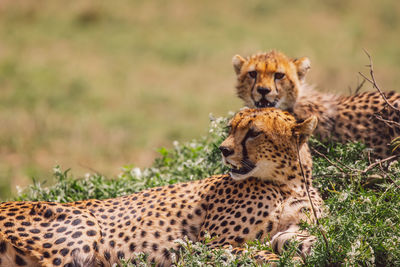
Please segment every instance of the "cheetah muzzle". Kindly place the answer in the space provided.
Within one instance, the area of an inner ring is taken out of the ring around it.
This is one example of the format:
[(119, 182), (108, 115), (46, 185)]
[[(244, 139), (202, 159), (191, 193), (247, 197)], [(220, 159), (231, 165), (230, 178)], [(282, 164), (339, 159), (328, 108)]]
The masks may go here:
[(259, 101), (255, 101), (255, 105), (258, 109), (259, 108), (276, 107), (277, 101), (278, 100), (275, 100), (272, 102), (269, 101), (263, 97)]

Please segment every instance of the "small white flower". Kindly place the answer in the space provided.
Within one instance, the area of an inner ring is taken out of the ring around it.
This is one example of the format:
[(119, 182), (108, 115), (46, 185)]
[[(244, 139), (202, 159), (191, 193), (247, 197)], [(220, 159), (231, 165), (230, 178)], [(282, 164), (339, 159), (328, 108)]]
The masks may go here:
[(344, 201), (348, 198), (348, 194), (349, 193), (345, 192), (341, 194), (339, 198), (339, 201)]
[(55, 166), (53, 169), (53, 173), (56, 175), (62, 174), (60, 166)]
[(16, 189), (19, 196), (22, 192), (24, 190), (19, 186), (17, 184)]
[(139, 179), (142, 175), (142, 173), (140, 169), (140, 168), (133, 168), (130, 173), (132, 173), (130, 174), (134, 177), (138, 177)]

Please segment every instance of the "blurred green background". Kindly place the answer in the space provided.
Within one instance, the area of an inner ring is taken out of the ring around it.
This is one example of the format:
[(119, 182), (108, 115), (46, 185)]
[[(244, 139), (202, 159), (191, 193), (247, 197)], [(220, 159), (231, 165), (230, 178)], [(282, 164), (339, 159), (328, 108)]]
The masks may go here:
[[(33, 179), (50, 180), (52, 166), (60, 164), (65, 168), (72, 168), (74, 174), (82, 175), (88, 172), (96, 172), (115, 177), (123, 165), (132, 164), (141, 167), (149, 166), (156, 155), (156, 148), (163, 146), (170, 147), (173, 140), (186, 141), (206, 133), (209, 112), (221, 117), (242, 106), (234, 91), (235, 76), (231, 64), (231, 56), (238, 53), (245, 56), (256, 52), (277, 49), (293, 57), (308, 56), (313, 64), (308, 80), (324, 91), (347, 93), (360, 82), (359, 71), (368, 72), (365, 65), (369, 62), (362, 49), (367, 49), (373, 58), (377, 77), (383, 89), (396, 90), (400, 81), (400, 1), (325, 0), (276, 1), (198, 0), (119, 0), (109, 1), (1, 0), (0, 5), (0, 199), (5, 199), (15, 193), (16, 186), (25, 187)], [(363, 90), (372, 89), (368, 84)]]

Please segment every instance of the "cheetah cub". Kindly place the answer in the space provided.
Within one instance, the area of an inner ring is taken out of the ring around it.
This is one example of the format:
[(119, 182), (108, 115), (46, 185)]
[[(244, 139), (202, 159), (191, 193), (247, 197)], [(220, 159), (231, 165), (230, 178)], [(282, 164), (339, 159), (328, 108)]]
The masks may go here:
[[(305, 57), (297, 59), (292, 59), (280, 52), (272, 51), (267, 53), (256, 54), (245, 59), (238, 55), (233, 57), (233, 65), (237, 78), (237, 94), (244, 101), (245, 105), (251, 108), (276, 107), (293, 113), (297, 119), (304, 119), (312, 115), (317, 116), (319, 122), (314, 134), (323, 140), (330, 140), (338, 142), (360, 141), (373, 149), (374, 157), (383, 158), (391, 154), (390, 144), (392, 139), (400, 135), (400, 128), (394, 123), (387, 123), (388, 119), (400, 123), (400, 112), (395, 112), (387, 106), (384, 100), (378, 92), (367, 92), (349, 96), (342, 96), (322, 93), (314, 90), (306, 84), (305, 77), (310, 67), (310, 60)], [(389, 102), (396, 108), (400, 108), (400, 94), (393, 92), (384, 93)]]
[[(309, 253), (315, 238), (299, 228), (299, 223), (303, 221), (312, 222), (314, 217), (309, 212), (311, 205), (305, 188), (308, 187), (313, 204), (319, 214), (321, 210), (322, 202), (318, 192), (310, 185), (312, 162), (306, 142), (317, 124), (317, 118), (311, 117), (302, 122), (297, 122), (289, 113), (273, 108), (264, 109), (246, 109), (236, 114), (230, 123), (230, 134), (220, 147), (226, 163), (233, 167), (230, 174), (215, 176), (201, 180), (148, 189), (134, 194), (113, 199), (99, 200), (94, 199), (69, 203), (39, 202), (8, 202), (0, 203), (0, 266), (112, 266), (123, 258), (134, 261), (134, 253), (143, 252), (149, 255), (149, 261), (158, 266), (170, 266), (172, 262), (172, 249), (179, 249), (179, 245), (173, 241), (187, 236), (192, 241), (202, 241), (207, 231), (213, 238), (210, 244), (212, 248), (232, 246), (235, 253), (240, 253), (245, 242), (256, 239), (270, 239), (276, 253), (265, 251), (258, 251), (253, 255), (258, 261), (272, 263), (277, 260), (286, 241), (293, 238), (300, 242), (299, 250), (303, 256)], [(304, 175), (301, 174), (300, 159)]]

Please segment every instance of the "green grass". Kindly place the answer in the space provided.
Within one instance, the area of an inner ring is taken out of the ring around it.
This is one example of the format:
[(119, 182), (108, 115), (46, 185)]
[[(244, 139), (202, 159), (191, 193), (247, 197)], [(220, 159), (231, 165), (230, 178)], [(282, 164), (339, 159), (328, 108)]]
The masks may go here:
[(364, 65), (368, 63), (362, 49), (366, 48), (373, 56), (377, 76), (382, 87), (388, 90), (396, 89), (400, 81), (399, 27), (400, 2), (392, 0), (372, 1), (322, 1), (312, 0), (290, 1), (237, 0), (208, 1), (183, 0), (125, 1), (69, 1), (65, 3), (50, 0), (36, 1), (30, 0), (20, 1), (4, 0), (0, 7), (0, 199), (6, 199), (14, 193), (16, 185), (27, 186), (32, 176), (41, 181), (53, 179), (47, 172), (56, 163), (71, 169), (78, 175), (95, 171), (111, 177), (120, 171), (120, 166), (133, 163), (140, 167), (148, 167), (157, 155), (155, 147), (170, 146), (173, 140), (187, 141), (205, 134), (208, 113), (224, 116), (229, 110), (236, 110), (242, 105), (234, 92), (234, 75), (230, 62), (234, 54), (248, 55), (258, 51), (278, 49), (294, 57), (309, 56), (313, 65), (309, 80), (322, 90), (348, 93), (348, 86), (355, 87), (357, 80), (357, 72), (365, 70)]
[[(338, 144), (323, 144), (312, 138), (310, 147), (326, 156), (324, 157), (314, 153), (314, 184), (319, 190), (324, 199), (328, 215), (320, 219), (321, 227), (306, 225), (303, 226), (319, 238), (313, 252), (303, 265), (311, 266), (400, 266), (400, 178), (400, 162), (394, 162), (388, 166), (377, 165), (364, 172), (370, 164), (368, 160), (368, 150), (360, 143)], [(182, 143), (175, 143), (172, 149), (159, 149), (159, 156), (149, 168), (140, 169), (127, 165), (122, 174), (112, 179), (94, 173), (77, 179), (69, 171), (65, 171), (58, 167), (54, 169), (55, 184), (48, 187), (37, 182), (18, 194), (16, 200), (43, 200), (64, 202), (92, 198), (104, 199), (129, 194), (146, 188), (202, 178), (227, 171), (223, 165), (217, 147), (226, 136), (227, 118), (213, 119), (207, 135), (200, 139)], [(246, 245), (249, 252), (236, 259), (229, 250), (209, 250), (205, 243), (193, 243), (187, 240), (181, 240), (184, 249), (179, 252), (181, 258), (177, 258), (176, 266), (204, 266), (212, 263), (212, 266), (255, 266), (255, 262), (249, 256), (252, 250), (270, 250), (271, 248), (259, 240)], [(293, 243), (281, 257), (279, 266), (294, 266), (300, 264), (292, 261), (295, 251)], [(137, 255), (138, 259), (146, 260), (146, 255)], [(327, 244), (324, 240), (322, 232), (326, 234)], [(141, 266), (147, 266), (142, 260)], [(133, 266), (127, 262), (125, 266)]]

